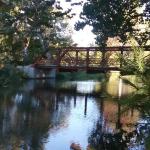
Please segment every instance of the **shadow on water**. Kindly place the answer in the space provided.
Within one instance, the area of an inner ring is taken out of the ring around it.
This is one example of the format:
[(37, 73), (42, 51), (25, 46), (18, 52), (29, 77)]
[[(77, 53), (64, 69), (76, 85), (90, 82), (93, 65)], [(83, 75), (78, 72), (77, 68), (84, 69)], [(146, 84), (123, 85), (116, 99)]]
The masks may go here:
[[(132, 88), (128, 88), (119, 80), (111, 79), (107, 82), (84, 81), (58, 82), (54, 80), (32, 80), (28, 82), (21, 87), (9, 91), (5, 90), (1, 93), (0, 102), (0, 149), (3, 150), (23, 149), (42, 150), (47, 150), (51, 149), (56, 150), (66, 150), (70, 149), (70, 143), (75, 142), (79, 143), (84, 150), (89, 143), (92, 146), (97, 150), (123, 150), (137, 144), (136, 143), (143, 145), (143, 140), (141, 135), (149, 131), (148, 123), (141, 125), (142, 121), (139, 121), (140, 113), (135, 109), (129, 109), (126, 113), (121, 114), (122, 107), (120, 103), (121, 95), (125, 95), (130, 92), (132, 92)], [(117, 97), (114, 102), (111, 97), (106, 97), (106, 93), (113, 95), (113, 96), (118, 95)], [(118, 88), (119, 84), (122, 88)]]

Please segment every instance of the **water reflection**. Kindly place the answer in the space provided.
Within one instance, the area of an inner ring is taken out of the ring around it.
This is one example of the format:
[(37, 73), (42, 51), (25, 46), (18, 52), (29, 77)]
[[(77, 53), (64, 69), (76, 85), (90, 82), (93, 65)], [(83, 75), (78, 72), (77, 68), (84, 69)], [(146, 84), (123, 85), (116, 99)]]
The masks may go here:
[[(87, 137), (90, 133), (90, 129), (92, 129), (93, 124), (98, 120), (99, 116), (99, 111), (94, 98), (92, 98), (86, 94), (82, 94), (75, 91), (74, 87), (68, 91), (65, 89), (54, 87), (54, 82), (39, 82), (31, 81), (27, 83), (15, 93), (8, 97), (8, 99), (2, 99), (0, 107), (0, 149), (14, 149), (16, 148), (41, 150), (42, 149), (50, 149), (52, 148), (56, 150), (58, 149), (64, 150), (68, 149), (72, 141), (81, 142), (84, 148), (88, 144)], [(94, 115), (92, 114), (94, 111)]]
[[(72, 142), (76, 142), (81, 144), (82, 148), (85, 149), (89, 142), (91, 143), (94, 138), (93, 134), (96, 135), (95, 132), (100, 134), (113, 132), (117, 127), (118, 121), (118, 117), (120, 123), (129, 130), (133, 130), (132, 124), (138, 120), (139, 115), (135, 113), (135, 111), (126, 113), (128, 114), (118, 115), (118, 103), (110, 100), (110, 98), (105, 98), (101, 96), (103, 90), (106, 92), (109, 83), (103, 83), (91, 81), (85, 82), (72, 82), (62, 83), (53, 81), (33, 81), (28, 82), (22, 87), (15, 92), (4, 96), (0, 101), (0, 149), (5, 150), (24, 149), (24, 150), (28, 149), (39, 150), (47, 150), (51, 149), (56, 150), (68, 150)], [(126, 117), (130, 120), (128, 123)], [(130, 124), (132, 126), (126, 126)]]
[[(112, 71), (110, 75), (110, 77), (107, 83), (106, 84), (106, 89), (107, 93), (111, 95), (111, 96), (118, 97), (126, 95), (135, 91), (135, 88), (131, 86), (130, 86), (127, 84), (121, 83), (123, 82), (122, 79), (119, 78), (120, 74), (119, 72), (115, 71), (114, 72)], [(127, 77), (134, 81), (135, 79), (135, 77), (133, 76), (129, 76), (131, 77)]]

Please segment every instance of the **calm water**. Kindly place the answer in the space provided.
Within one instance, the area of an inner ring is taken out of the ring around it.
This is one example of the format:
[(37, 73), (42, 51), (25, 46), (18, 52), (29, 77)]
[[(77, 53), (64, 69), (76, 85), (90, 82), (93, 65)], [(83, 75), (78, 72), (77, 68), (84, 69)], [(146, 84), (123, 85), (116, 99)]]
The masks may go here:
[(118, 113), (120, 109), (117, 103), (112, 101), (111, 98), (106, 98), (106, 92), (114, 97), (118, 97), (118, 100), (121, 96), (132, 92), (133, 89), (124, 84), (115, 76), (109, 79), (107, 83), (92, 81), (79, 81), (61, 82), (57, 82), (54, 80), (48, 80), (30, 81), (26, 82), (23, 86), (18, 89), (16, 89), (1, 91), (0, 104), (0, 150), (62, 150), (70, 150), (70, 146), (72, 142), (80, 143), (81, 147), (85, 150), (88, 144), (92, 141), (91, 138), (97, 129), (98, 124), (100, 124), (101, 128), (99, 131), (105, 133), (110, 133), (114, 132), (117, 128), (118, 121), (122, 123), (124, 129), (130, 132), (135, 129), (134, 125), (139, 119), (139, 115), (138, 111), (134, 110), (129, 111), (122, 116)]

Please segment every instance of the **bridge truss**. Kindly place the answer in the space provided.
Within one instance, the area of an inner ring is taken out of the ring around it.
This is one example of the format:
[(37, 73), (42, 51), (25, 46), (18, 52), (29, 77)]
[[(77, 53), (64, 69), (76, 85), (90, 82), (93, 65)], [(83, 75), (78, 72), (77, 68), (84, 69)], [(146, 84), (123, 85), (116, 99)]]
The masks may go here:
[[(54, 53), (51, 58), (50, 62), (48, 63), (37, 64), (37, 67), (48, 69), (48, 68), (53, 67), (55, 66), (57, 69), (57, 71), (66, 71), (70, 72), (77, 71), (98, 72), (103, 72), (111, 70), (119, 70), (119, 69), (122, 64), (122, 63), (119, 58), (120, 53), (124, 58), (128, 58), (133, 56), (133, 52), (131, 47), (108, 47), (104, 48), (100, 47), (68, 47), (66, 48), (53, 48)], [(150, 55), (150, 46), (145, 46), (144, 49), (144, 55)]]

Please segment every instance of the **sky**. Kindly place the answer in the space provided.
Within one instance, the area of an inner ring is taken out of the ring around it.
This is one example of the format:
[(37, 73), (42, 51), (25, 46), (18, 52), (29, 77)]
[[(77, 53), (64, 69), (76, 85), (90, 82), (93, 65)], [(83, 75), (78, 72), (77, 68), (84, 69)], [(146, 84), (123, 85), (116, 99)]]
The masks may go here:
[[(71, 27), (73, 30), (72, 38), (74, 42), (75, 43), (76, 43), (78, 47), (82, 47), (95, 46), (95, 35), (91, 32), (92, 28), (93, 27), (87, 26), (82, 30), (76, 31), (74, 29), (74, 24), (80, 19), (79, 16), (79, 15), (82, 10), (82, 6), (80, 5), (74, 5), (72, 8), (72, 13), (76, 13), (76, 16), (69, 21), (69, 23)], [(81, 1), (81, 0), (64, 0), (59, 0), (61, 5), (62, 6), (64, 10), (68, 10), (66, 9), (71, 7), (71, 5), (69, 4), (73, 3), (77, 3)], [(144, 6), (140, 8), (139, 7), (137, 11), (139, 12), (139, 13), (145, 9), (145, 6)], [(113, 45), (113, 41), (111, 41), (113, 39), (110, 39), (110, 44), (111, 46)], [(118, 44), (119, 47), (121, 43), (120, 42), (118, 43), (117, 44), (115, 40), (115, 45)], [(84, 4), (87, 0), (82, 0)], [(71, 3), (69, 2), (65, 2), (67, 1), (71, 1)], [(141, 27), (143, 27), (142, 25)]]
[[(74, 42), (75, 43), (79, 44), (77, 46), (85, 47), (88, 46), (95, 44), (95, 39), (94, 41), (95, 36), (94, 35), (91, 31), (92, 27), (88, 26), (86, 26), (83, 30), (77, 31), (74, 30), (74, 26), (75, 22), (77, 22), (79, 19), (79, 15), (82, 10), (82, 6), (78, 5), (74, 5), (76, 6), (73, 6), (72, 13), (76, 13), (76, 17), (75, 15), (69, 22), (70, 25), (73, 30), (72, 38)], [(70, 2), (66, 2), (66, 0), (61, 0), (60, 2), (61, 6), (65, 9), (70, 8)], [(73, 3), (74, 2), (76, 3), (82, 1), (80, 0), (72, 0), (71, 2)], [(87, 0), (83, 0), (84, 2)]]

